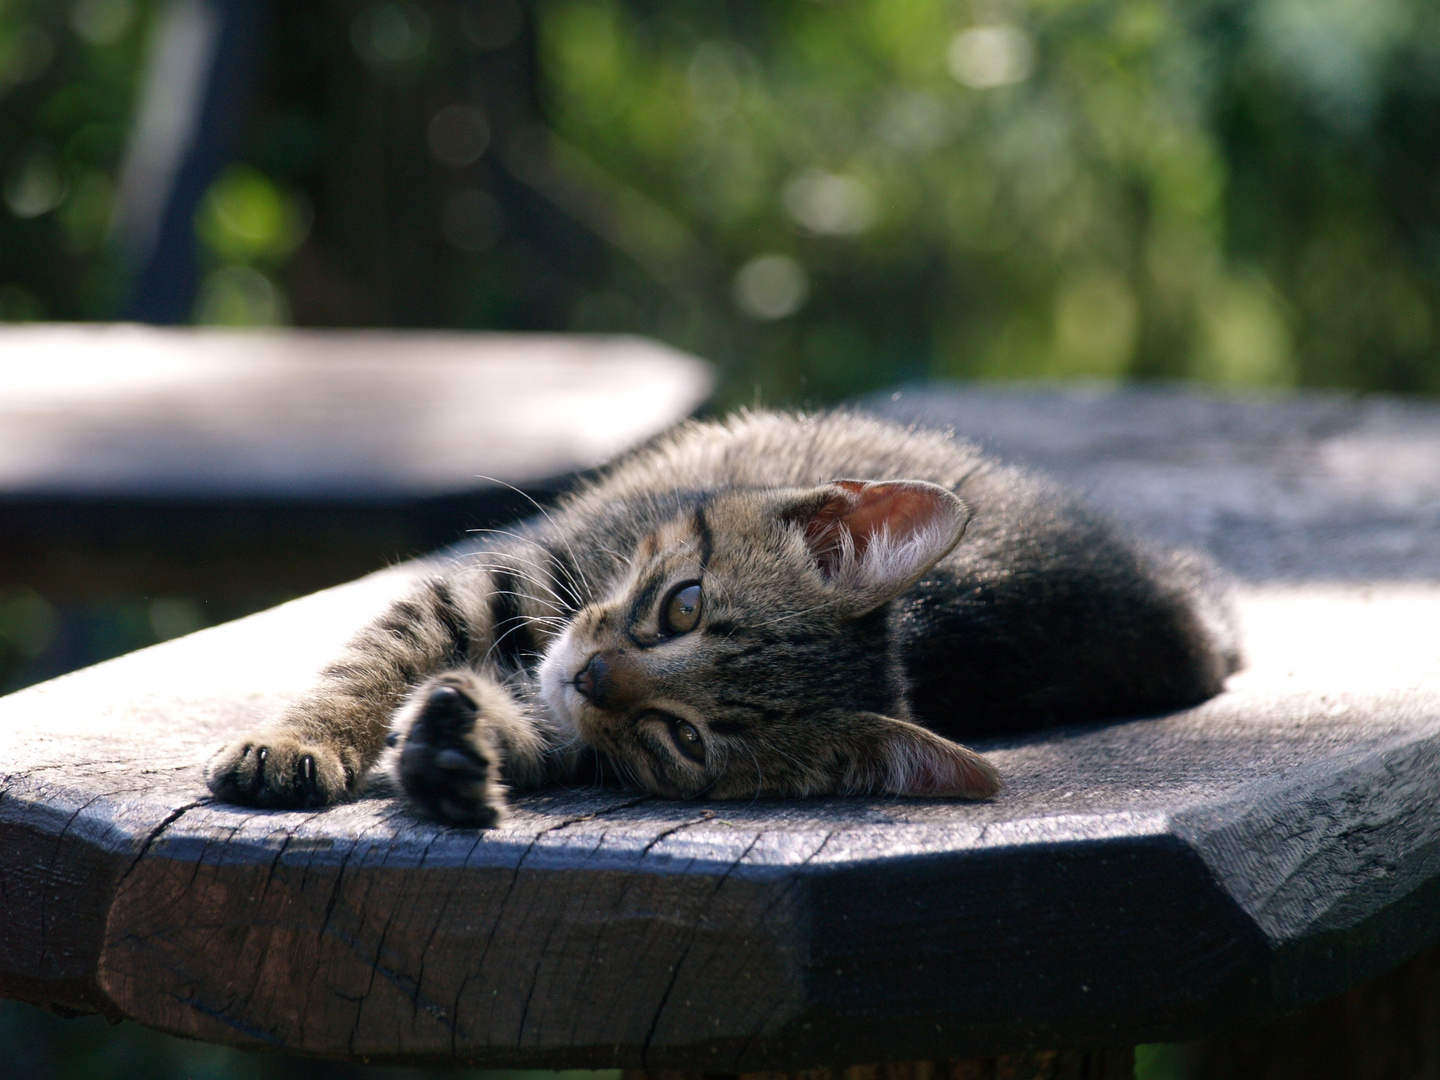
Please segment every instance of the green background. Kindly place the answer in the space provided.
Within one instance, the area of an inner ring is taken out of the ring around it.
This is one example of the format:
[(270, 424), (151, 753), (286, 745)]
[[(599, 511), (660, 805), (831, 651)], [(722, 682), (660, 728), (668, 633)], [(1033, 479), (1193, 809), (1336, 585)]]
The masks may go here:
[[(231, 167), (213, 186), (195, 222), (206, 265), (194, 318), (207, 322), (633, 331), (659, 336), (719, 363), (723, 402), (822, 403), (921, 376), (1184, 378), (1228, 385), (1312, 385), (1435, 393), (1440, 282), (1440, 9), (1414, 0), (960, 0), (562, 0), (360, 4), (275, 5)], [(105, 319), (123, 311), (128, 271), (107, 232), (148, 41), (161, 7), (150, 0), (6, 0), (0, 13), (0, 318)]]

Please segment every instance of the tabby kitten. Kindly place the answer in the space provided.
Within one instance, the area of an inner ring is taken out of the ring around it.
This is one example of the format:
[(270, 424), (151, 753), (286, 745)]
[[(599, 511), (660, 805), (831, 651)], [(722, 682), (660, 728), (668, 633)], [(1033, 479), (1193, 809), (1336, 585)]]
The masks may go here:
[(957, 740), (1069, 722), (1157, 713), (1198, 703), (1216, 693), (1239, 661), (1222, 592), (1197, 560), (1149, 553), (1040, 479), (998, 464), (944, 433), (907, 430), (850, 412), (805, 416), (759, 411), (716, 423), (690, 423), (615, 462), (602, 476), (516, 531), (455, 554), (446, 567), (380, 614), (277, 722), (223, 748), (207, 766), (207, 783), (224, 800), (263, 806), (317, 806), (353, 795), (388, 743), (399, 745), (397, 775), (408, 796), (439, 821), (489, 827), (503, 818), (506, 793), (558, 782), (617, 777), (662, 796), (726, 798), (879, 792), (908, 796), (986, 797), (1001, 783), (990, 763)]

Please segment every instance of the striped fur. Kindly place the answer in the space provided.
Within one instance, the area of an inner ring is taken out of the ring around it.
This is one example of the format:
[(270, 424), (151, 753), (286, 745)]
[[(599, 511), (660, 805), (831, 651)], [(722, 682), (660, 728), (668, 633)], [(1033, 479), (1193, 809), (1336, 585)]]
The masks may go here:
[[(804, 416), (761, 412), (684, 426), (622, 458), (547, 514), (456, 553), (448, 568), (379, 615), (277, 724), (224, 748), (208, 766), (210, 787), (224, 799), (261, 805), (322, 805), (353, 793), (395, 729), (399, 781), (423, 810), (456, 824), (489, 825), (501, 820), (506, 792), (598, 774), (669, 796), (728, 798), (874, 792), (932, 796), (986, 796), (999, 787), (993, 768), (957, 740), (1066, 722), (1154, 713), (1194, 704), (1215, 693), (1239, 662), (1224, 597), (1212, 571), (1192, 557), (1157, 555), (1128, 539), (1044, 481), (998, 464), (946, 434), (903, 429), (851, 413)], [(670, 616), (680, 589), (699, 585), (695, 623), (678, 631)]]

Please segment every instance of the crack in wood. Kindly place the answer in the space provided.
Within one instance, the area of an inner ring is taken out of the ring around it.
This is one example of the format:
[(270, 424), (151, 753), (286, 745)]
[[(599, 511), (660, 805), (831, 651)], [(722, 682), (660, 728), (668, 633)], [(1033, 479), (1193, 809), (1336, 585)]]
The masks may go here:
[(182, 996), (165, 990), (165, 995), (177, 1003), (197, 1011), (226, 1026), (251, 1038), (275, 1047), (284, 1047), (284, 1041), (272, 1033), (245, 1023), (235, 1017), (228, 1011), (209, 1006), (202, 1001), (192, 996)]
[[(558, 924), (557, 920), (551, 920), (545, 941), (539, 952), (537, 964), (532, 972), (531, 980), (516, 1028), (516, 1048), (520, 1049), (523, 1044), (525, 1027), (534, 993), (540, 979), (541, 965), (548, 954), (555, 930)], [(541, 832), (540, 836), (588, 820), (594, 820), (653, 800), (649, 795), (629, 800), (622, 804), (589, 814), (569, 819)], [(586, 856), (591, 859), (599, 851), (608, 832), (602, 831), (600, 839)], [(700, 820), (713, 816), (712, 812), (706, 811)], [(649, 850), (652, 844), (646, 846), (641, 856)], [(588, 884), (585, 899), (588, 900), (589, 890)]]
[[(767, 920), (781, 900), (802, 887), (803, 878), (796, 876), (777, 889), (757, 921), (762, 924)], [(761, 1034), (758, 1029), (748, 1035), (730, 1063), (729, 1071), (738, 1072), (742, 1071), (742, 1065), (754, 1044)], [(820, 854), (835, 836), (846, 830), (839, 828), (828, 830), (820, 843), (799, 863), (802, 868), (809, 866)], [(772, 954), (775, 946), (771, 944)]]
[[(396, 907), (393, 900), (377, 943), (365, 992), (367, 998), (372, 994), (375, 975), (379, 973), (409, 997), (409, 992), (388, 968), (381, 965), (381, 960), (388, 935), (396, 914)], [(349, 1053), (354, 1057), (354, 1042), (359, 1026), (359, 1013), (349, 1034)], [(422, 864), (431, 847), (441, 834), (436, 832), (428, 840), (420, 860)], [(451, 1027), (453, 1039), (453, 1023), (446, 1021), (442, 1014), (441, 1021)], [(413, 992), (418, 995), (418, 985)]]
[[(460, 884), (458, 878), (451, 878), (445, 899), (436, 913), (427, 939), (420, 952), (416, 981), (416, 994), (412, 1001), (412, 1022), (418, 1015), (420, 990), (423, 985), (426, 965), (429, 951), (449, 909), (450, 904)], [(461, 864), (462, 870), (468, 866), (483, 837), (483, 832), (477, 830), (475, 837)], [(443, 1022), (449, 1023), (450, 1019), (442, 1013), (438, 1018)], [(425, 854), (428, 856), (428, 846)]]
[(530, 854), (544, 836), (582, 822), (594, 820), (638, 806), (654, 800), (652, 796), (642, 795), (604, 809), (566, 818), (537, 832), (515, 863), (506, 891), (500, 902), (494, 921), (479, 958), (470, 972), (466, 973), (459, 982), (450, 1011), (452, 1040), (452, 1055), (456, 1053), (459, 1003), (474, 971), (482, 969), (495, 937), (505, 917), (505, 913), (523, 867)]
[[(640, 1055), (642, 1069), (648, 1068), (648, 1058), (651, 1045), (660, 1021), (683, 966), (689, 955), (696, 939), (693, 927), (685, 945), (672, 970), (670, 978), (657, 1005), (642, 1043)], [(708, 904), (713, 904), (730, 875), (755, 847), (763, 833), (756, 833), (744, 850), (726, 869), (719, 877), (708, 899)], [(666, 835), (678, 831), (679, 826), (658, 837), (646, 847), (646, 851)], [(707, 812), (707, 816), (703, 817), (699, 821), (709, 820), (715, 816), (713, 812)]]
[(645, 844), (641, 852), (642, 856), (646, 855), (657, 845), (665, 839), (687, 828), (713, 820), (716, 816), (714, 811), (706, 810), (697, 818), (677, 824), (660, 832)]

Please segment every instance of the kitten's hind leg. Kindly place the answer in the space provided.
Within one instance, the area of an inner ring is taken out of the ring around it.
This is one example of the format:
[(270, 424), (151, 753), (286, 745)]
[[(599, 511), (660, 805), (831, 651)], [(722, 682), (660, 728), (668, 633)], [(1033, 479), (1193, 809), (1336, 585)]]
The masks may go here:
[(484, 675), (461, 669), (437, 677), (418, 689), (398, 716), (394, 737), (402, 742), (396, 772), (405, 793), (428, 815), (444, 823), (464, 827), (492, 828), (504, 820), (509, 785), (527, 787), (544, 780), (551, 741), (502, 686)]

